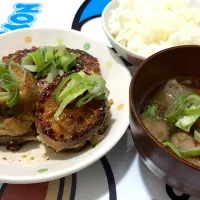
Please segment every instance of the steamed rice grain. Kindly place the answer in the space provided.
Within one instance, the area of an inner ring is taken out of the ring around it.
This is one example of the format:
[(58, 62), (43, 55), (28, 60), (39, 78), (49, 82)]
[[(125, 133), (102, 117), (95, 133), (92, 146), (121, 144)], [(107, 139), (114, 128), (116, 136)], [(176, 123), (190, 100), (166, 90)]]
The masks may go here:
[(200, 44), (200, 2), (197, 0), (193, 6), (194, 1), (188, 0), (118, 0), (119, 7), (113, 10), (111, 14), (111, 18), (109, 20), (108, 25), (110, 32), (116, 40), (126, 47), (136, 52), (140, 55), (147, 57), (163, 49), (174, 46), (192, 44)]

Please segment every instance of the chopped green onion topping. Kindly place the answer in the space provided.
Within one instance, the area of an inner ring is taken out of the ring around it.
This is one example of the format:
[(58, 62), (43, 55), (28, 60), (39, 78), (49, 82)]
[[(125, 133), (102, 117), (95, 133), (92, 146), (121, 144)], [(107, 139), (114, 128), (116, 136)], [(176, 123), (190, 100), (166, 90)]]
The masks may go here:
[(158, 110), (158, 105), (156, 104), (151, 104), (142, 114), (142, 116), (155, 116), (157, 114)]
[(181, 129), (187, 132), (189, 132), (191, 127), (200, 116), (200, 112), (199, 114), (190, 115), (186, 116), (184, 116), (180, 119), (177, 121), (175, 125)]
[(95, 95), (93, 94), (88, 93), (88, 94), (83, 97), (80, 99), (78, 101), (76, 105), (78, 106), (76, 107), (81, 107), (81, 105), (84, 105), (91, 101), (93, 98), (94, 100)]
[(33, 65), (32, 61), (31, 56), (28, 56), (28, 55), (24, 57), (23, 56), (21, 64), (22, 66), (27, 65)]
[(45, 63), (44, 58), (42, 52), (43, 51), (36, 51), (29, 53), (26, 55), (30, 57), (30, 59), (32, 59), (36, 66), (36, 72), (38, 72), (43, 71), (41, 70), (45, 67)]
[(195, 94), (190, 94), (192, 95), (184, 96), (180, 96), (167, 110), (165, 114), (165, 118), (170, 122), (174, 122), (177, 127), (187, 132), (189, 132), (192, 126), (200, 116), (200, 96), (199, 96)]
[(55, 68), (52, 68), (50, 72), (48, 74), (46, 80), (48, 83), (51, 83), (54, 79), (56, 76), (57, 78), (58, 72)]
[(174, 153), (180, 157), (182, 157), (182, 156), (179, 150), (174, 143), (170, 142), (171, 141), (167, 141), (162, 143), (164, 147), (169, 147)]
[(180, 152), (183, 158), (188, 157), (200, 156), (200, 147), (195, 147), (187, 150), (181, 151)]
[(6, 70), (6, 63), (1, 61), (0, 62), (0, 76), (5, 73), (9, 73), (8, 70), (7, 68)]
[(200, 104), (200, 96), (199, 96), (196, 94), (191, 94), (189, 95), (188, 95), (186, 99), (187, 101), (186, 107), (190, 107), (192, 105)]
[(193, 95), (189, 95), (186, 99), (187, 103), (186, 102), (185, 108), (183, 113), (187, 115), (190, 114), (188, 115), (193, 114), (198, 114), (200, 111), (200, 96), (199, 96), (195, 94), (191, 94)]
[(58, 50), (55, 50), (55, 57), (60, 57), (64, 55), (67, 55), (67, 51), (65, 46), (61, 46)]
[[(70, 75), (63, 79), (56, 89), (54, 95), (54, 97), (57, 103), (60, 103), (64, 98), (62, 97), (68, 93), (71, 89), (76, 87), (79, 83), (82, 78), (80, 74), (78, 73), (73, 73), (75, 74), (70, 74)], [(64, 86), (69, 80), (71, 80), (64, 89), (61, 93), (62, 94), (59, 94), (61, 90)]]
[(22, 59), (22, 63), (21, 63), (24, 68), (32, 72), (36, 72), (36, 78), (46, 77), (47, 82), (51, 82), (58, 76), (62, 76), (64, 72), (68, 72), (74, 65), (76, 59), (80, 56), (77, 54), (69, 53), (66, 48), (65, 46), (51, 47), (53, 46), (46, 46), (48, 47), (43, 47), (38, 50), (34, 52), (29, 53)]
[(194, 139), (200, 143), (200, 133), (199, 132), (195, 130), (194, 133)]
[(187, 99), (183, 96), (182, 96), (178, 98), (167, 110), (165, 114), (165, 118), (169, 121), (174, 121), (180, 117), (184, 109), (185, 104), (186, 100)]
[(164, 147), (168, 147), (175, 153), (180, 157), (184, 157), (182, 158), (189, 157), (200, 156), (200, 147), (196, 147), (185, 150), (179, 150), (175, 145), (175, 144), (169, 141), (164, 142), (162, 143)]
[(45, 61), (46, 62), (51, 62), (53, 59), (53, 47), (52, 46), (48, 46), (46, 50)]
[(66, 56), (62, 56), (60, 59), (60, 63), (62, 67), (64, 72), (68, 72), (73, 66), (74, 65), (74, 61), (78, 58), (79, 55), (75, 54), (68, 54), (66, 58)]
[(59, 76), (62, 76), (64, 73), (62, 69), (59, 69), (58, 72)]
[(31, 72), (36, 72), (36, 66), (34, 65), (23, 65), (23, 68)]
[(96, 99), (99, 100), (107, 98), (109, 94), (109, 90), (105, 87), (106, 83), (104, 79), (100, 76), (95, 74), (89, 75), (87, 75), (83, 72), (78, 72), (80, 73), (75, 73), (71, 74), (62, 80), (56, 89), (54, 95), (54, 97), (57, 103), (60, 104), (59, 108), (54, 115), (54, 119), (58, 120), (60, 115), (66, 106), (78, 97), (81, 96), (81, 97), (76, 103), (76, 107), (80, 107), (86, 104), (92, 100), (92, 99)]
[[(26, 76), (26, 71), (19, 65), (12, 61), (11, 61), (8, 66), (8, 70), (6, 67), (6, 63), (2, 62), (0, 62), (0, 86), (6, 91), (4, 92), (0, 92), (0, 101), (6, 101), (6, 103), (9, 107), (13, 107), (18, 101), (19, 97), (19, 93), (18, 84), (21, 84), (25, 82)], [(22, 70), (23, 74), (23, 76), (20, 80), (17, 76), (13, 69), (13, 66), (17, 66), (18, 67)]]
[(15, 81), (14, 77), (10, 74), (5, 73), (1, 75), (1, 80), (2, 86), (1, 84), (2, 88), (3, 88), (8, 92), (9, 92), (8, 98), (5, 100), (7, 100), (6, 103), (9, 107), (13, 107), (17, 102), (19, 97), (19, 92), (16, 80)]
[(73, 100), (84, 93), (85, 91), (85, 89), (83, 88), (77, 88), (79, 89), (73, 88), (75, 89), (70, 92), (72, 93), (68, 95), (61, 103), (59, 108), (56, 112), (54, 116), (55, 119), (58, 120), (59, 120), (59, 117), (62, 112), (67, 105)]
[(19, 98), (19, 90), (17, 86), (16, 82), (12, 84), (12, 87), (10, 84), (10, 92), (12, 90), (13, 93), (9, 98), (6, 103), (9, 107), (13, 107), (17, 102)]

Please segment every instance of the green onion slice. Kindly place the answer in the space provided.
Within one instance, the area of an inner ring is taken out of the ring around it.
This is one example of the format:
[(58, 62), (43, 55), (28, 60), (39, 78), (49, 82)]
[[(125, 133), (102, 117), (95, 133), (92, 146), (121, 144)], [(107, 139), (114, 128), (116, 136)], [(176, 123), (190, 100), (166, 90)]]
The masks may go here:
[(196, 114), (200, 113), (200, 105), (190, 108), (186, 109), (184, 109), (183, 114), (188, 115)]
[(181, 151), (180, 152), (182, 156), (182, 157), (186, 158), (184, 157), (189, 157), (200, 156), (200, 147), (195, 147), (187, 150)]
[(60, 57), (64, 55), (65, 57), (67, 54), (67, 50), (65, 46), (61, 46), (55, 54), (54, 57)]
[(36, 72), (36, 66), (34, 65), (24, 65), (23, 68), (31, 72)]
[(142, 114), (142, 116), (156, 116), (156, 114), (158, 110), (158, 105), (156, 104), (151, 104)]
[(190, 94), (192, 95), (188, 95), (186, 99), (187, 101), (186, 107), (191, 105), (192, 104), (196, 104), (194, 105), (200, 104), (200, 96), (195, 94)]
[(55, 120), (59, 120), (59, 117), (60, 115), (68, 104), (73, 100), (84, 93), (86, 91), (85, 88), (78, 90), (75, 88), (75, 90), (77, 90), (76, 92), (72, 91), (71, 94), (70, 94), (64, 99), (60, 105), (59, 109), (58, 109), (54, 115)]
[(94, 94), (98, 94), (99, 92), (102, 93), (102, 88), (103, 90), (106, 84), (105, 80), (100, 77), (100, 76), (96, 74), (92, 74), (92, 75), (86, 77), (84, 81), (85, 86), (89, 92), (89, 93)]
[[(19, 97), (19, 92), (17, 83), (14, 77), (10, 74), (5, 73), (1, 75), (1, 87), (5, 89), (5, 90), (10, 93), (9, 94), (7, 97), (7, 99), (6, 103), (9, 107), (13, 107), (17, 102)], [(6, 99), (6, 97), (3, 98)]]
[(58, 71), (56, 69), (52, 68), (50, 72), (49, 72), (47, 77), (46, 80), (48, 83), (51, 83), (58, 74)]
[(62, 56), (60, 59), (60, 63), (62, 67), (64, 72), (66, 72), (70, 70), (73, 66), (74, 62), (78, 57), (80, 55), (76, 54), (69, 54), (66, 56)]
[(162, 143), (164, 147), (169, 147), (174, 153), (180, 157), (182, 157), (182, 156), (179, 150), (175, 144), (169, 141), (164, 142)]
[(19, 97), (19, 91), (17, 85), (18, 84), (13, 83), (12, 86), (10, 84), (10, 88), (11, 86), (13, 90), (13, 95), (10, 96), (6, 103), (9, 107), (13, 107), (17, 102)]
[(43, 56), (42, 51), (38, 50), (39, 51), (36, 51), (26, 54), (31, 57), (34, 62), (36, 66), (36, 72), (40, 72), (45, 66), (45, 61)]
[[(12, 75), (6, 73), (1, 75), (1, 79), (5, 86), (5, 87), (8, 86), (14, 82), (14, 77), (13, 79)], [(8, 87), (7, 88), (8, 90)]]
[[(0, 86), (6, 91), (0, 92), (0, 101), (6, 101), (6, 103), (9, 107), (13, 107), (17, 102), (19, 98), (19, 93), (18, 84), (24, 82), (26, 77), (26, 71), (19, 66), (19, 65), (12, 61), (11, 61), (8, 66), (8, 70), (6, 67), (6, 63), (2, 62), (0, 62)], [(16, 74), (12, 68), (15, 65), (21, 69), (23, 73), (23, 77), (20, 79), (18, 78)]]
[(0, 77), (2, 74), (9, 73), (8, 70), (7, 68), (6, 70), (6, 63), (1, 61), (0, 62)]
[(59, 76), (62, 76), (64, 73), (62, 69), (59, 69), (58, 72)]
[[(70, 74), (70, 75), (63, 79), (59, 85), (56, 89), (54, 95), (54, 97), (57, 103), (58, 103), (62, 102), (60, 101), (64, 99), (63, 96), (65, 96), (69, 90), (73, 88), (79, 79), (80, 81), (81, 79), (81, 75), (77, 74)], [(62, 89), (64, 86), (70, 79), (74, 79), (73, 80), (69, 82), (65, 88), (61, 93), (62, 94), (59, 94)]]
[(93, 100), (95, 96), (96, 95), (92, 94), (89, 93), (84, 96), (85, 97), (80, 98), (76, 104), (77, 107), (80, 107), (86, 104), (92, 100), (92, 98)]
[(102, 100), (108, 98), (108, 97), (110, 93), (110, 92), (105, 86), (104, 91), (104, 93), (94, 97), (96, 98), (94, 99), (98, 100)]
[[(73, 77), (73, 79), (71, 79), (71, 80), (60, 94), (58, 98), (59, 98), (60, 101), (64, 100), (68, 95), (72, 88), (73, 89), (77, 87), (80, 88), (84, 88), (84, 86), (81, 82), (81, 79), (77, 76), (78, 77)], [(86, 91), (86, 88), (85, 89)]]
[(23, 68), (27, 69), (27, 70), (32, 72), (36, 72), (36, 64), (35, 66), (32, 62), (32, 57), (28, 55), (24, 57), (23, 56), (21, 64)]
[(107, 98), (109, 94), (109, 90), (105, 87), (105, 80), (103, 80), (103, 78), (98, 75), (87, 75), (83, 72), (81, 72), (77, 73), (71, 74), (62, 80), (56, 89), (54, 95), (56, 102), (61, 105), (60, 106), (54, 116), (54, 117), (57, 121), (60, 114), (61, 114), (63, 110), (68, 104), (72, 102), (79, 96), (81, 96), (81, 98), (77, 101), (76, 106), (79, 107), (84, 105), (90, 101), (95, 98), (99, 99), (103, 99)]
[(194, 133), (194, 139), (200, 143), (200, 133), (199, 132), (195, 130)]
[(178, 119), (181, 115), (184, 109), (184, 108), (186, 101), (186, 97), (184, 96), (182, 96), (178, 98), (167, 110), (165, 114), (165, 118), (169, 121), (174, 121)]
[(6, 68), (6, 63), (2, 61), (0, 61), (0, 67)]
[(58, 76), (58, 75), (61, 76), (65, 73), (63, 72), (68, 72), (74, 65), (76, 60), (79, 55), (77, 54), (68, 52), (65, 46), (64, 45), (55, 47), (52, 46), (42, 47), (38, 50), (34, 52), (29, 53), (22, 59), (22, 63), (23, 68), (27, 69), (29, 71), (37, 73), (35, 74), (36, 78), (47, 77), (47, 82), (52, 82), (54, 78)]
[(33, 65), (32, 61), (32, 57), (28, 55), (26, 55), (26, 56), (22, 58), (21, 66), (22, 64), (22, 66), (27, 65)]
[(187, 132), (189, 132), (191, 127), (200, 116), (200, 112), (199, 114), (197, 114), (185, 116), (178, 120), (175, 125), (181, 129)]
[(47, 62), (47, 63), (52, 61), (53, 59), (53, 47), (52, 46), (48, 46), (46, 49), (45, 62)]
[(193, 95), (189, 95), (186, 99), (187, 102), (186, 103), (185, 108), (183, 112), (183, 114), (187, 115), (190, 114), (188, 115), (193, 114), (198, 114), (200, 111), (200, 96), (199, 96), (195, 94), (191, 94)]
[(55, 53), (59, 50), (67, 47), (64, 45), (57, 45), (59, 46), (55, 46), (54, 49), (54, 53)]

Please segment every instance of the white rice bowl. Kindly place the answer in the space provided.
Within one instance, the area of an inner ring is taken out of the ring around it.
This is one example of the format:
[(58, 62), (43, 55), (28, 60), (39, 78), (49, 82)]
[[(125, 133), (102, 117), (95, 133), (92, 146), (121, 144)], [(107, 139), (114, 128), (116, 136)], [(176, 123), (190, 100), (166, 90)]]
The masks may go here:
[(116, 9), (112, 10), (111, 16), (108, 22), (108, 27), (110, 32), (115, 39), (121, 44), (131, 50), (142, 56), (147, 57), (163, 49), (175, 46), (184, 45), (195, 45), (200, 44), (200, 1), (198, 0), (195, 1), (189, 0), (124, 0), (117, 0), (119, 5)]

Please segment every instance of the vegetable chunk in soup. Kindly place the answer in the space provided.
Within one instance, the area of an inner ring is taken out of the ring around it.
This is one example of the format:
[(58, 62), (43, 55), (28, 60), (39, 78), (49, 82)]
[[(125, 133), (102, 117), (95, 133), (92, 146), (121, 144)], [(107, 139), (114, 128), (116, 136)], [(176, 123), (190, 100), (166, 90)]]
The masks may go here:
[(200, 167), (200, 87), (199, 80), (184, 80), (186, 81), (169, 80), (165, 84), (161, 84), (159, 88), (152, 92), (147, 99), (141, 111), (141, 119), (143, 123), (149, 132), (166, 148), (173, 152), (178, 156), (191, 163)]

